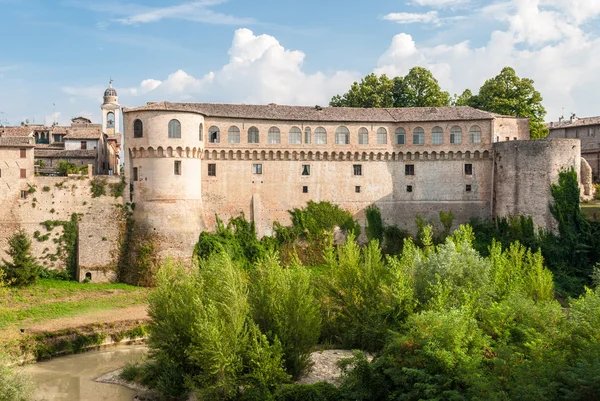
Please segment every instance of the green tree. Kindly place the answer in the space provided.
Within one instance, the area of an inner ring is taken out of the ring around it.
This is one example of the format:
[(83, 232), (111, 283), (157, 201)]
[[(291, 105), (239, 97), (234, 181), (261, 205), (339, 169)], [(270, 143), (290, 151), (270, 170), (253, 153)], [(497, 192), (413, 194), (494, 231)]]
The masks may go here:
[(450, 105), (450, 97), (449, 93), (441, 90), (438, 82), (430, 71), (422, 67), (413, 67), (405, 77), (397, 77), (390, 79), (384, 74), (379, 77), (372, 73), (363, 78), (360, 83), (354, 82), (349, 91), (343, 95), (337, 95), (332, 98), (329, 106), (336, 107), (390, 108), (395, 107), (437, 107)]
[(472, 96), (468, 104), (475, 108), (504, 115), (523, 117), (528, 117), (530, 121), (531, 137), (535, 139), (544, 137), (548, 135), (548, 129), (543, 123), (546, 111), (542, 104), (543, 99), (540, 93), (534, 87), (534, 80), (527, 78), (519, 78), (513, 68), (509, 67), (504, 67), (499, 75), (486, 81), (481, 88), (478, 95)]
[(437, 80), (428, 69), (421, 67), (413, 67), (404, 78), (395, 78), (394, 83), (394, 107), (441, 107), (450, 105), (450, 96), (448, 92), (442, 91)]
[(8, 254), (12, 259), (12, 261), (3, 260), (2, 270), (3, 270), (9, 283), (14, 286), (23, 286), (34, 283), (39, 275), (41, 269), (31, 251), (31, 241), (26, 232), (22, 230), (17, 230), (10, 238), (8, 242), (9, 246)]
[(360, 83), (354, 82), (348, 92), (341, 96), (337, 95), (332, 98), (329, 106), (336, 107), (352, 107), (375, 108), (385, 108), (394, 106), (394, 102), (392, 89), (395, 83), (384, 74), (379, 77), (372, 73), (361, 79)]
[(452, 100), (452, 105), (455, 106), (469, 106), (473, 95), (472, 91), (470, 89), (466, 89), (461, 95), (457, 95), (455, 94)]

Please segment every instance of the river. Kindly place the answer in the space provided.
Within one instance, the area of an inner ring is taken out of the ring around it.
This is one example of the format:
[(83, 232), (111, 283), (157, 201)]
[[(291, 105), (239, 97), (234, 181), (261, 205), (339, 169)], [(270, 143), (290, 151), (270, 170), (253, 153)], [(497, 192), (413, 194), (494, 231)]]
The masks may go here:
[(110, 400), (115, 401), (132, 401), (135, 392), (122, 386), (95, 382), (94, 380), (100, 376), (125, 366), (129, 362), (136, 362), (142, 359), (146, 354), (147, 350), (146, 346), (119, 346), (102, 350), (56, 358), (47, 361), (25, 366), (19, 370), (31, 377), (36, 389), (33, 400), (38, 401), (75, 401), (79, 400), (84, 401)]

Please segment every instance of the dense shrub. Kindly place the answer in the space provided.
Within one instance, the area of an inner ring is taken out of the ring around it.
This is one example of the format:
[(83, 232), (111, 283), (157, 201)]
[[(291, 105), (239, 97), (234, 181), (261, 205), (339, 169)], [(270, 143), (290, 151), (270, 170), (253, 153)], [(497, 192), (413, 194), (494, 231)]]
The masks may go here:
[(0, 354), (0, 401), (27, 401), (31, 399), (32, 385), (24, 375), (18, 373), (8, 365), (8, 359), (4, 356)]
[(339, 401), (343, 399), (341, 392), (334, 385), (323, 382), (307, 385), (290, 384), (281, 386), (275, 393), (273, 397), (273, 401)]
[(31, 249), (31, 241), (26, 232), (22, 230), (18, 230), (10, 237), (8, 243), (9, 247), (7, 254), (11, 257), (11, 261), (3, 260), (3, 264), (0, 267), (4, 272), (7, 282), (13, 286), (24, 286), (34, 283), (39, 276), (41, 269), (33, 255)]
[(252, 282), (250, 294), (253, 318), (267, 338), (272, 342), (277, 340), (281, 342), (287, 372), (297, 378), (308, 366), (310, 353), (319, 340), (321, 319), (319, 306), (314, 296), (309, 273), (304, 267), (300, 266), (284, 269), (280, 265), (277, 254), (271, 252), (257, 263), (252, 275)]

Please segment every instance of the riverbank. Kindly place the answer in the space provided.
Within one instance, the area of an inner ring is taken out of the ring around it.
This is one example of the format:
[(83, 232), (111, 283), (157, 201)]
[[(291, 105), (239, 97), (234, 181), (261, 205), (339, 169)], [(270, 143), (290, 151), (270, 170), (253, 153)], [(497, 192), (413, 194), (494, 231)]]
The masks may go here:
[(120, 284), (88, 284), (66, 281), (43, 279), (31, 286), (22, 288), (12, 288), (0, 293), (0, 350), (18, 363), (34, 362), (55, 356), (76, 353), (110, 344), (136, 342), (144, 339), (148, 318), (146, 310), (148, 289)]

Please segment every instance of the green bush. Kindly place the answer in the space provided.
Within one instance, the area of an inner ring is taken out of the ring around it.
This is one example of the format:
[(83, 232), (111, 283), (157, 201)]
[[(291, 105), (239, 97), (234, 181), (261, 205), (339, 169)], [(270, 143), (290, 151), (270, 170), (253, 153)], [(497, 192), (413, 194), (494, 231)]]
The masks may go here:
[(380, 210), (374, 204), (366, 208), (365, 212), (367, 220), (366, 234), (368, 240), (377, 240), (381, 244), (383, 244), (385, 231), (384, 224), (382, 219)]
[(323, 279), (323, 308), (325, 316), (326, 334), (329, 341), (343, 344), (344, 347), (371, 350), (378, 350), (384, 343), (388, 330), (396, 328), (412, 310), (412, 290), (409, 277), (398, 262), (389, 258), (391, 268), (385, 264), (377, 241), (371, 241), (362, 251), (356, 243), (351, 233), (346, 243), (338, 248), (337, 252), (331, 247), (326, 250), (326, 270), (328, 274)]
[(256, 264), (252, 277), (252, 284), (250, 290), (250, 296), (253, 318), (263, 333), (267, 333), (267, 338), (272, 342), (277, 340), (281, 342), (286, 371), (295, 378), (301, 375), (309, 365), (312, 348), (316, 345), (319, 338), (321, 321), (319, 305), (314, 296), (310, 278), (310, 272), (301, 266), (284, 269), (281, 266), (276, 253), (270, 252)]
[(230, 399), (236, 395), (241, 385), (248, 384), (254, 387), (270, 388), (287, 377), (281, 365), (281, 351), (277, 342), (270, 344), (253, 326), (250, 316), (250, 306), (248, 300), (248, 286), (243, 270), (234, 263), (225, 252), (212, 255), (198, 267), (186, 268), (170, 261), (166, 262), (157, 274), (157, 288), (149, 297), (149, 315), (152, 320), (149, 330), (148, 344), (151, 350), (150, 354), (154, 361), (155, 387), (166, 396), (181, 396), (191, 390), (197, 390), (204, 399)]
[(94, 198), (106, 195), (106, 179), (102, 178), (96, 177), (90, 181), (92, 196)]
[(0, 355), (0, 401), (27, 401), (31, 399), (32, 392), (33, 388), (28, 378), (21, 373), (17, 373), (14, 369), (9, 366), (7, 357)]
[(343, 397), (340, 391), (334, 385), (323, 382), (319, 382), (311, 385), (293, 384), (282, 385), (273, 395), (273, 401), (341, 401)]
[(1, 267), (5, 274), (8, 282), (13, 286), (23, 286), (31, 284), (35, 282), (40, 274), (41, 267), (38, 264), (31, 251), (31, 240), (24, 230), (19, 230), (10, 237), (8, 243), (9, 247), (7, 254), (11, 257), (12, 261), (3, 260), (3, 264)]

